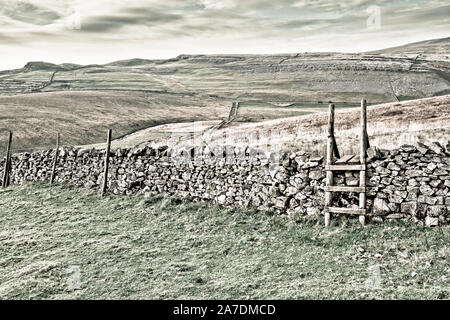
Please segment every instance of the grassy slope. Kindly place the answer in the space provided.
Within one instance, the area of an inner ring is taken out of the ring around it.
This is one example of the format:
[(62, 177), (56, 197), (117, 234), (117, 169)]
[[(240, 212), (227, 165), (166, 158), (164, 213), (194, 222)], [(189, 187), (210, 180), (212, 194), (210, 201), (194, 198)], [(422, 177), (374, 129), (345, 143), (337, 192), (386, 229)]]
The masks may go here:
[[(371, 224), (362, 229), (356, 222), (336, 219), (328, 230), (312, 223), (299, 224), (282, 217), (223, 209), (208, 204), (181, 202), (165, 198), (145, 199), (141, 197), (99, 197), (97, 192), (65, 186), (28, 185), (11, 187), (0, 192), (0, 298), (36, 299), (73, 298), (143, 298), (147, 299), (190, 298), (267, 298), (271, 299), (346, 298), (449, 299), (449, 266), (448, 259), (449, 227), (423, 228), (398, 224)], [(81, 273), (81, 289), (72, 291), (67, 288), (67, 268), (73, 265), (79, 266)], [(368, 267), (380, 264), (381, 274), (381, 289), (371, 289), (364, 284), (369, 275)]]
[[(157, 144), (170, 144), (181, 139), (190, 137), (190, 132), (198, 129), (203, 130), (214, 125), (217, 121), (204, 121), (201, 129), (198, 121), (227, 118), (231, 103), (214, 98), (180, 96), (160, 93), (153, 95), (143, 93), (111, 92), (61, 92), (49, 94), (46, 93), (11, 97), (0, 97), (0, 104), (4, 112), (0, 117), (0, 146), (5, 145), (7, 136), (6, 129), (14, 130), (13, 152), (30, 149), (49, 148), (54, 147), (55, 133), (60, 131), (63, 145), (80, 145), (89, 144), (101, 148), (107, 128), (113, 128), (113, 139), (132, 132), (136, 132), (113, 142), (113, 147), (130, 147), (151, 142)], [(271, 104), (257, 104), (248, 102), (238, 109), (238, 119), (225, 129), (214, 131), (209, 138), (214, 142), (223, 137), (225, 131), (230, 143), (244, 143), (254, 145), (261, 145), (261, 141), (251, 141), (255, 136), (264, 137), (269, 130), (280, 137), (274, 136), (271, 141), (288, 149), (316, 150), (322, 152), (325, 146), (325, 128), (327, 121), (326, 105), (317, 106), (299, 105), (275, 107)], [(450, 129), (450, 95), (381, 105), (372, 105), (368, 107), (368, 127), (371, 143), (384, 148), (395, 148), (405, 143), (413, 144), (419, 141), (439, 141), (445, 145), (449, 139)], [(339, 107), (336, 112), (336, 133), (339, 145), (343, 152), (356, 152), (358, 148), (359, 120), (359, 108), (346, 110)], [(285, 119), (265, 120), (277, 117), (290, 117)], [(165, 104), (169, 99), (172, 105), (169, 107)], [(0, 148), (0, 155), (4, 154), (4, 148)], [(253, 122), (267, 120), (257, 123)]]
[[(74, 91), (68, 92), (42, 93), (4, 97), (0, 97), (0, 146), (5, 145), (7, 137), (6, 130), (12, 130), (14, 134), (13, 150), (44, 148), (54, 147), (56, 132), (60, 132), (63, 145), (71, 145), (97, 143), (105, 141), (107, 128), (112, 128), (114, 138), (145, 128), (161, 124), (204, 120), (219, 119), (227, 117), (231, 103), (214, 98), (158, 93), (152, 94), (141, 92), (107, 91)], [(0, 154), (4, 151), (2, 147)]]
[[(367, 114), (368, 122), (368, 131), (371, 145), (389, 149), (398, 147), (403, 144), (414, 144), (418, 142), (427, 142), (438, 141), (446, 146), (450, 136), (450, 95), (445, 96), (377, 105), (369, 105)], [(284, 149), (296, 149), (325, 152), (326, 140), (327, 112), (319, 111), (315, 114), (251, 123), (234, 122), (231, 126), (212, 132), (206, 141), (210, 141), (214, 143), (223, 143), (225, 135), (227, 144), (247, 144), (265, 148), (268, 140), (271, 146), (280, 146)], [(345, 109), (337, 108), (335, 118), (335, 131), (339, 149), (344, 153), (359, 152), (359, 127), (360, 107)], [(145, 141), (149, 137), (153, 135), (153, 131), (162, 130), (159, 126), (130, 135), (121, 141), (122, 146), (132, 146), (137, 141)], [(180, 124), (163, 126), (166, 131), (189, 131), (193, 124), (185, 124), (183, 128)], [(253, 108), (244, 106), (238, 113), (238, 121)], [(154, 143), (166, 144), (167, 140), (155, 138)], [(268, 107), (265, 109), (280, 113), (276, 108)]]
[(402, 54), (420, 54), (421, 56), (425, 56), (429, 55), (434, 58), (437, 56), (448, 60), (448, 53), (450, 50), (450, 37), (445, 38), (421, 41), (400, 46), (369, 52), (375, 54), (387, 54), (391, 55)]
[[(369, 106), (367, 114), (369, 135), (371, 144), (384, 148), (396, 148), (403, 144), (414, 144), (418, 142), (440, 141), (444, 146), (450, 138), (450, 95), (439, 97)], [(326, 130), (328, 113), (317, 113), (317, 114), (267, 121), (255, 124), (241, 124), (228, 129), (228, 139), (238, 141), (251, 136), (254, 132), (259, 131), (261, 136), (270, 131), (278, 133), (280, 137), (274, 136), (272, 144), (284, 145), (287, 150), (291, 148), (298, 149), (300, 145), (302, 149), (323, 152), (326, 145)], [(336, 110), (335, 123), (335, 131), (339, 148), (345, 153), (357, 152), (359, 147), (359, 126), (360, 108), (344, 110)], [(212, 141), (219, 139), (223, 133), (219, 131), (212, 136)]]
[[(370, 102), (377, 103), (395, 101), (397, 97), (422, 98), (441, 94), (449, 89), (448, 80), (450, 63), (446, 49), (449, 45), (450, 39), (446, 38), (400, 48), (386, 49), (379, 55), (371, 53), (311, 53), (256, 55), (184, 55), (173, 59), (156, 60), (133, 59), (102, 65), (92, 65), (72, 68), (37, 62), (29, 63), (25, 68), (0, 72), (0, 95), (42, 91), (42, 92), (68, 90), (121, 90), (140, 91), (144, 90), (215, 95), (228, 100), (258, 100), (279, 103), (314, 101), (334, 101), (357, 102), (363, 94)], [(423, 54), (418, 59), (416, 52), (419, 48), (421, 53), (433, 53), (429, 58)]]
[[(259, 122), (267, 120), (294, 117), (328, 111), (328, 103), (297, 103), (285, 105), (275, 105), (267, 102), (249, 101), (240, 102), (236, 120), (237, 122)], [(337, 108), (343, 108), (356, 107), (356, 104), (337, 104)]]

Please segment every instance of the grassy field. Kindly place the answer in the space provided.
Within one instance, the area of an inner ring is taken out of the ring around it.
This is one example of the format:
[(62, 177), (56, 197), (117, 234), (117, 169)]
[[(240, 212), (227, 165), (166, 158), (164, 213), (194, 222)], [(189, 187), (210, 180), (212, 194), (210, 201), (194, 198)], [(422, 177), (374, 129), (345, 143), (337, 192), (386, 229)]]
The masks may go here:
[[(187, 135), (193, 131), (193, 121), (197, 126), (201, 120), (209, 127), (228, 116), (232, 102), (212, 97), (181, 95), (165, 93), (132, 92), (122, 91), (66, 91), (64, 92), (39, 93), (11, 96), (0, 96), (0, 146), (5, 145), (9, 129), (14, 132), (13, 152), (18, 152), (45, 149), (54, 147), (56, 132), (60, 133), (64, 145), (100, 145), (105, 141), (106, 131), (110, 127), (113, 131), (113, 139), (120, 139), (112, 143), (114, 147), (133, 146), (155, 140), (162, 141), (169, 139), (173, 132), (185, 132)], [(290, 106), (280, 106), (263, 102), (242, 102), (236, 122), (254, 122), (323, 112), (327, 110), (327, 104), (294, 104)], [(6, 151), (0, 147), (0, 156)], [(123, 143), (122, 138), (131, 134)], [(179, 127), (188, 124), (188, 129)], [(147, 129), (148, 133), (140, 132)]]
[[(54, 147), (57, 132), (61, 133), (61, 140), (64, 145), (82, 145), (99, 143), (105, 141), (107, 128), (113, 129), (113, 139), (142, 129), (163, 124), (207, 120), (222, 119), (228, 115), (232, 103), (209, 97), (201, 97), (161, 93), (132, 92), (120, 91), (67, 91), (65, 92), (41, 93), (13, 96), (0, 96), (0, 146), (4, 146), (8, 136), (6, 131), (11, 129), (14, 133), (13, 151), (17, 151)], [(0, 154), (5, 152), (1, 147)]]
[[(324, 112), (328, 112), (328, 103), (295, 103), (284, 105), (278, 105), (261, 101), (245, 101), (239, 103), (239, 108), (237, 114), (236, 122), (257, 122), (276, 119), (300, 116)], [(344, 104), (335, 104), (337, 108), (346, 108), (359, 106), (356, 104)]]
[[(121, 139), (112, 143), (113, 147), (132, 146), (156, 140), (168, 140), (173, 132), (180, 132), (179, 126), (189, 124), (189, 128), (180, 129), (187, 134), (194, 131), (192, 123), (203, 121), (210, 127), (217, 123), (210, 121), (219, 121), (228, 117), (232, 102), (212, 97), (181, 95), (165, 93), (132, 92), (122, 91), (66, 91), (64, 92), (39, 93), (11, 96), (0, 96), (0, 146), (5, 145), (8, 135), (7, 130), (12, 130), (14, 134), (13, 152), (30, 151), (54, 147), (56, 132), (60, 133), (63, 145), (96, 145), (105, 141), (106, 130), (110, 127), (113, 131), (113, 139)], [(287, 106), (279, 106), (268, 102), (241, 102), (236, 122), (258, 122), (266, 120), (284, 118), (323, 112), (327, 110), (327, 104), (298, 103)], [(137, 132), (126, 139), (124, 144), (121, 138)], [(0, 147), (0, 156), (6, 151)], [(147, 134), (139, 131), (150, 129)]]
[[(238, 119), (226, 127), (215, 131), (206, 131), (203, 135), (199, 134), (198, 141), (204, 140), (209, 143), (240, 145), (246, 145), (275, 151), (279, 148), (286, 150), (316, 151), (324, 154), (326, 145), (326, 131), (328, 120), (327, 108), (323, 105), (322, 108), (295, 106), (311, 114), (287, 117), (290, 107), (286, 106), (275, 107), (263, 102), (261, 107), (245, 103), (238, 111)], [(415, 144), (419, 142), (430, 143), (434, 141), (438, 141), (445, 146), (450, 139), (450, 95), (377, 105), (369, 105), (367, 110), (368, 132), (371, 145), (389, 149), (397, 148), (404, 144)], [(360, 107), (345, 107), (338, 105), (335, 115), (335, 133), (339, 149), (342, 154), (354, 154), (359, 151), (360, 113)], [(134, 146), (138, 144), (162, 145), (166, 144), (170, 145), (180, 142), (175, 139), (169, 139), (171, 132), (186, 133), (193, 130), (193, 123), (180, 123), (154, 127), (131, 134), (120, 141), (120, 146)], [(251, 113), (255, 108), (264, 109), (261, 114), (268, 115), (272, 114), (286, 117), (281, 119), (257, 121), (258, 113)], [(254, 116), (255, 121), (246, 123), (241, 119), (246, 113)], [(165, 130), (166, 135), (159, 137), (155, 134)], [(206, 128), (213, 122), (205, 122), (204, 127)], [(189, 135), (184, 133), (184, 139), (189, 139)]]
[(41, 184), (31, 184), (0, 189), (0, 299), (193, 299), (244, 299), (248, 298), (283, 299), (449, 299), (449, 227), (424, 228), (400, 223), (370, 224), (363, 229), (353, 220), (334, 219), (331, 227), (326, 229), (314, 222), (296, 222), (280, 216), (220, 208), (210, 204), (186, 202), (172, 198), (115, 197), (109, 196), (101, 198), (96, 191), (66, 186), (52, 186)]
[[(371, 145), (389, 149), (398, 147), (404, 144), (414, 144), (418, 142), (427, 142), (438, 141), (444, 145), (450, 140), (450, 95), (437, 97), (368, 106), (367, 111), (368, 132)], [(208, 140), (216, 143), (225, 137), (234, 144), (246, 144), (261, 147), (268, 145), (276, 145), (286, 149), (325, 152), (326, 142), (326, 131), (328, 120), (328, 112), (318, 112), (308, 115), (263, 121), (256, 123), (237, 123), (233, 126), (214, 132)], [(352, 108), (344, 109), (338, 108), (335, 113), (335, 133), (339, 149), (345, 154), (358, 152), (359, 148), (360, 116), (360, 108)]]

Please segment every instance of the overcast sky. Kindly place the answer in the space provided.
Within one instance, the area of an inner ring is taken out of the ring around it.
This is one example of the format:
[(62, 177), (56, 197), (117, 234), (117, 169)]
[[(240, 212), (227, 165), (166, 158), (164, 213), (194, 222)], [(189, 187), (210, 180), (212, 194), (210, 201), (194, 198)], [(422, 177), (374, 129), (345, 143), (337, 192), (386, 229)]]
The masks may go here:
[(289, 53), (319, 51), (359, 52), (399, 45), (417, 41), (450, 36), (450, 5), (448, 0), (424, 1), (419, 0), (379, 1), (351, 0), (346, 1), (296, 0), (145, 0), (0, 0), (0, 70), (21, 67), (28, 61), (46, 61), (56, 63), (69, 62), (82, 64), (111, 62), (116, 60), (134, 58), (170, 58), (180, 54), (203, 53)]

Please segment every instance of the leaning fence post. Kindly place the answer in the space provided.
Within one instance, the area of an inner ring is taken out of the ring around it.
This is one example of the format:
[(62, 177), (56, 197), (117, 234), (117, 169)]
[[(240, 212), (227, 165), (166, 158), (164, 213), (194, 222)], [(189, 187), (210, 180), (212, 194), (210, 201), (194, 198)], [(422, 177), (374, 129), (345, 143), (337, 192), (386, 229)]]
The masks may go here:
[(104, 172), (102, 189), (101, 190), (101, 195), (103, 196), (105, 194), (107, 186), (108, 171), (109, 167), (110, 149), (111, 142), (112, 130), (110, 129), (108, 129), (107, 140), (106, 152), (105, 157)]
[(55, 154), (53, 163), (51, 176), (50, 183), (51, 184), (53, 184), (55, 178), (56, 172), (56, 166), (57, 164), (59, 151), (60, 137), (59, 133), (57, 133), (56, 144)]
[(7, 145), (6, 156), (5, 164), (4, 167), (3, 180), (3, 184), (2, 184), (4, 188), (8, 186), (9, 175), (10, 167), (11, 169), (10, 160), (10, 152), (12, 141), (12, 131), (9, 132), (9, 137)]

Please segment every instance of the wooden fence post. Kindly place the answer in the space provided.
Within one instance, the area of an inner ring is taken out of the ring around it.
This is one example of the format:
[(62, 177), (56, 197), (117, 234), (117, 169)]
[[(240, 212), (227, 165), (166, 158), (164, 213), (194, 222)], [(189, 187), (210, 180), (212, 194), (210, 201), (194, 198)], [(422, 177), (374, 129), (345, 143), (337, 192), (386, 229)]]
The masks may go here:
[[(361, 102), (361, 121), (360, 144), (360, 163), (365, 166), (366, 162), (366, 152), (368, 139), (367, 130), (367, 123), (366, 114), (367, 104), (365, 98)], [(359, 194), (359, 209), (366, 209), (366, 195), (365, 191)], [(360, 170), (360, 187), (366, 187), (366, 170)], [(359, 218), (360, 223), (364, 226), (366, 222), (366, 218), (365, 215), (360, 215)]]
[(107, 187), (108, 172), (109, 168), (110, 148), (111, 142), (112, 130), (110, 129), (108, 129), (107, 140), (107, 144), (105, 157), (104, 172), (103, 183), (101, 191), (101, 195), (103, 196), (105, 194)]
[(9, 178), (11, 166), (10, 162), (11, 160), (10, 154), (11, 152), (12, 136), (13, 134), (11, 130), (9, 133), (9, 137), (7, 145), (6, 156), (5, 164), (4, 166), (3, 181), (2, 186), (3, 184), (3, 188), (5, 188), (8, 186), (9, 182)]
[[(327, 166), (333, 164), (333, 159), (334, 151), (333, 144), (335, 144), (334, 139), (334, 114), (335, 108), (334, 104), (330, 104), (329, 107), (328, 130), (327, 142), (326, 161)], [(328, 207), (331, 206), (332, 198), (332, 192), (326, 190), (325, 195), (325, 205), (324, 222), (326, 227), (330, 226), (330, 212), (328, 211)], [(333, 171), (326, 171), (326, 186), (333, 186)]]
[(55, 183), (54, 182), (55, 177), (56, 173), (56, 166), (57, 164), (59, 151), (60, 137), (59, 133), (57, 133), (56, 144), (55, 154), (53, 163), (51, 176), (50, 183), (51, 184)]

